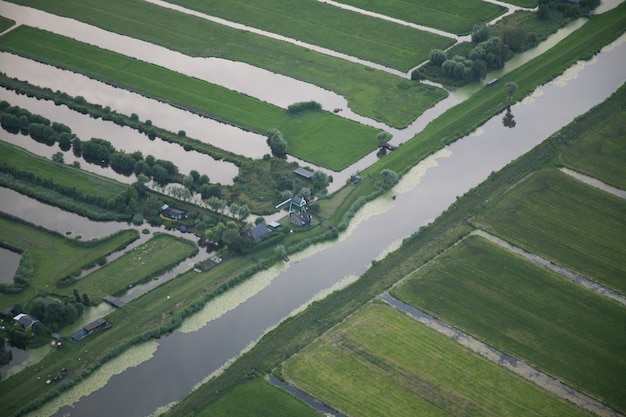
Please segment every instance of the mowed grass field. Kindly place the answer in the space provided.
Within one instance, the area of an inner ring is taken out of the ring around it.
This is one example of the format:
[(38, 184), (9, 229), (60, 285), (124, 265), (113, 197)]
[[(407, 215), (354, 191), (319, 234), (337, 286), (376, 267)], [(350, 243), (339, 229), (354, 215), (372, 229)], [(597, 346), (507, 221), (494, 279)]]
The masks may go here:
[[(71, 0), (15, 0), (11, 2), (44, 10), (57, 15), (69, 17), (103, 29), (150, 42), (191, 56), (208, 57), (217, 57), (246, 63), (316, 85), (339, 94), (346, 98), (351, 109), (357, 113), (397, 128), (405, 127), (426, 110), (447, 96), (447, 92), (439, 88), (407, 80), (398, 76), (338, 58), (285, 42), (218, 24), (199, 17), (181, 13), (140, 0), (85, 0), (78, 2)], [(124, 14), (118, 13), (123, 8)]]
[(189, 0), (169, 0), (170, 3), (177, 4), (193, 10), (281, 35), (379, 64), (405, 72), (427, 60), (431, 49), (444, 49), (454, 44), (455, 40), (407, 26), (336, 7), (326, 3), (313, 0), (259, 0), (253, 1)]
[[(139, 235), (136, 230), (128, 230), (122, 231), (96, 241), (83, 242), (70, 239), (32, 225), (0, 216), (0, 240), (6, 244), (20, 248), (28, 252), (33, 262), (34, 273), (32, 279), (32, 284), (44, 291), (55, 292), (64, 292), (71, 294), (71, 288), (60, 290), (55, 285), (66, 276), (81, 272), (85, 267), (95, 264), (97, 260), (112, 253), (138, 239)], [(26, 296), (22, 294), (3, 294), (0, 298), (0, 310), (10, 306), (18, 302), (22, 303)]]
[(86, 292), (93, 300), (98, 300), (107, 295), (124, 293), (129, 286), (140, 283), (165, 272), (185, 259), (198, 253), (198, 247), (191, 241), (165, 234), (160, 234), (155, 236), (147, 242), (133, 249), (114, 261), (105, 265), (101, 268), (80, 279), (73, 287), (82, 292)]
[(74, 71), (169, 102), (184, 108), (202, 113), (221, 121), (263, 134), (274, 128), (280, 130), (289, 144), (288, 153), (313, 164), (338, 171), (350, 165), (378, 147), (377, 129), (354, 122), (324, 111), (314, 111), (291, 115), (287, 114), (285, 110), (254, 98), (237, 93), (231, 90), (154, 65), (95, 47), (75, 40), (31, 27), (22, 26), (0, 37), (0, 47), (22, 55)]
[(604, 192), (572, 178), (557, 170), (544, 170), (533, 174), (487, 208), (473, 220), (474, 224), (529, 252), (538, 254), (583, 275), (588, 278), (626, 294), (626, 200)]
[(375, 303), (364, 307), (340, 325), (285, 362), (281, 369), (284, 377), (320, 400), (345, 414), (364, 417), (393, 416), (526, 416), (579, 416), (586, 415), (582, 410), (562, 400), (474, 353), (385, 304)]
[(444, 2), (439, 0), (415, 0), (411, 1), (399, 0), (342, 0), (338, 2), (405, 21), (459, 35), (470, 34), (474, 24), (486, 23), (501, 14), (505, 11), (497, 5), (479, 0), (448, 0)]
[(626, 190), (626, 103), (622, 103), (616, 116), (611, 119), (560, 155), (560, 161), (568, 167), (576, 171), (597, 179), (622, 190)]
[(392, 291), (394, 296), (451, 324), (505, 353), (522, 360), (609, 404), (622, 412), (626, 411), (623, 380), (626, 376), (626, 330), (626, 307), (588, 290), (547, 269), (541, 267), (477, 236), (472, 236), (448, 250), (445, 254), (416, 273)]

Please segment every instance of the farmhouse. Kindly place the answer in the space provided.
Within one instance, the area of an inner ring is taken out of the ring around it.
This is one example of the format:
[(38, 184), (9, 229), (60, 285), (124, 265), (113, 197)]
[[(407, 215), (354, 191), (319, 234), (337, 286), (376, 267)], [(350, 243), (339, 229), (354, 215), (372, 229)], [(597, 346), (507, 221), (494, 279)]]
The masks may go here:
[(265, 236), (271, 232), (265, 223), (260, 223), (248, 231), (248, 236), (255, 241), (259, 241), (263, 239)]
[(36, 318), (28, 314), (22, 313), (19, 314), (12, 319), (19, 324), (20, 328), (24, 329), (29, 328), (33, 329), (32, 328), (35, 324), (39, 322)]
[(181, 220), (187, 217), (186, 212), (186, 211), (172, 207), (166, 204), (162, 206), (161, 210), (161, 214), (166, 217), (170, 219), (177, 220)]

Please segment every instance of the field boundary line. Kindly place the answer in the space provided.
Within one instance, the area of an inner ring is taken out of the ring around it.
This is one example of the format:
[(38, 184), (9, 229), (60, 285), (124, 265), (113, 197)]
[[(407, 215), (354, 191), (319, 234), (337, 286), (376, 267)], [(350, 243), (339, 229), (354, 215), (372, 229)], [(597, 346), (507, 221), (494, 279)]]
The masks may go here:
[(377, 297), (394, 308), (408, 315), (418, 322), (453, 340), (461, 345), (478, 354), (490, 361), (511, 371), (553, 394), (581, 407), (586, 410), (602, 417), (625, 417), (615, 410), (603, 404), (598, 400), (588, 395), (578, 391), (555, 378), (536, 369), (522, 361), (503, 353), (463, 332), (447, 323), (432, 316), (419, 309), (404, 303), (385, 292)]
[(607, 184), (602, 181), (565, 167), (559, 169), (561, 172), (573, 178), (602, 191), (604, 191), (621, 198), (626, 200), (626, 191), (612, 186)]
[(626, 306), (626, 296), (588, 279), (564, 267), (533, 253), (528, 252), (498, 237), (480, 229), (475, 229), (469, 234), (479, 236), (491, 242), (508, 251), (523, 257), (531, 262), (549, 269), (574, 282), (579, 285), (600, 295), (611, 299), (625, 306)]

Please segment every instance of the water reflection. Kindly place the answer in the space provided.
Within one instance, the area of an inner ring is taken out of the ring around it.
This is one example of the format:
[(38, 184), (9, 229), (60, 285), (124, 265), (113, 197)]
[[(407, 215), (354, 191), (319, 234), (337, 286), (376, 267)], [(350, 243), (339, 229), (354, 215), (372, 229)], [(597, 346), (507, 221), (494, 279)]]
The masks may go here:
[(13, 277), (14, 277), (20, 262), (20, 255), (17, 253), (4, 248), (0, 248), (0, 283), (10, 284), (13, 283)]
[(516, 120), (515, 122), (514, 116), (511, 111), (511, 107), (509, 106), (508, 106), (503, 117), (502, 122), (503, 126), (504, 126), (508, 128), (514, 128), (516, 125)]

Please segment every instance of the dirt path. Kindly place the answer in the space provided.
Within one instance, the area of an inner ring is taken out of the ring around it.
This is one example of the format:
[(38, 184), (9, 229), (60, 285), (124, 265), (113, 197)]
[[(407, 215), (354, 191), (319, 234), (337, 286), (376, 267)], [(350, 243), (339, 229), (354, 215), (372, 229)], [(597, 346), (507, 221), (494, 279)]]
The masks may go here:
[(609, 193), (624, 199), (626, 199), (626, 191), (613, 187), (601, 181), (596, 179), (577, 172), (567, 168), (561, 168), (560, 171), (578, 180), (601, 190)]
[(579, 406), (590, 412), (602, 417), (624, 417), (620, 413), (604, 405), (595, 399), (577, 391), (572, 388), (517, 359), (507, 355), (479, 341), (446, 323), (435, 318), (420, 310), (406, 304), (392, 297), (387, 292), (377, 297), (392, 306), (404, 312), (419, 322), (452, 339), (467, 348), (493, 362), (510, 370), (550, 392)]

